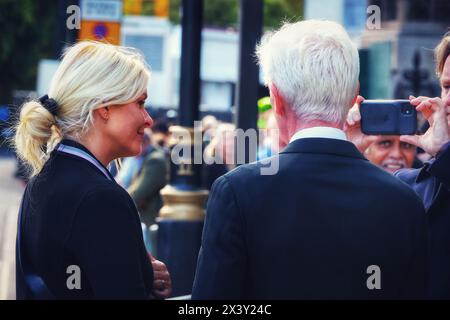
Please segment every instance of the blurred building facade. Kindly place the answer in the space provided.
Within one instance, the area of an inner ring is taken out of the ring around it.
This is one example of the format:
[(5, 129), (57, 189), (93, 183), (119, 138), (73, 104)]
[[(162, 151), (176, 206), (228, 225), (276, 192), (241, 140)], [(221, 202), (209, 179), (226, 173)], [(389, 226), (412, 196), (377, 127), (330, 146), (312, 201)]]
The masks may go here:
[(361, 69), (361, 93), (367, 98), (407, 98), (409, 94), (438, 95), (439, 89), (434, 68), (433, 50), (450, 26), (450, 1), (446, 0), (323, 0), (319, 1), (307, 0), (305, 4), (305, 19), (327, 19), (341, 23), (347, 30), (360, 49)]

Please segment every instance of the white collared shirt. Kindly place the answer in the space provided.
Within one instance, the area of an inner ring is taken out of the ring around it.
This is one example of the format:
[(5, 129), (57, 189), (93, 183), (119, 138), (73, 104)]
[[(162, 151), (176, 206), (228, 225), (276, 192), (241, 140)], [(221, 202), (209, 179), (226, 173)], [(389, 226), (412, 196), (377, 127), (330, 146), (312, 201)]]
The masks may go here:
[(290, 139), (290, 143), (297, 139), (306, 138), (322, 138), (335, 139), (347, 141), (346, 135), (343, 130), (331, 127), (310, 127), (312, 128), (303, 129), (296, 132)]

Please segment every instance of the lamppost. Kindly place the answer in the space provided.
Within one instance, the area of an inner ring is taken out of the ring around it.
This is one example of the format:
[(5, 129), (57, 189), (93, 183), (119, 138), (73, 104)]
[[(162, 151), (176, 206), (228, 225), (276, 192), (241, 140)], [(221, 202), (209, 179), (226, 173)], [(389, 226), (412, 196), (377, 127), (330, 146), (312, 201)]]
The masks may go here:
[(58, 3), (57, 28), (55, 32), (54, 58), (59, 59), (65, 48), (70, 45), (76, 42), (78, 31), (77, 29), (68, 29), (67, 24), (68, 15), (67, 12), (67, 8), (72, 5), (80, 6), (80, 0), (59, 0)]

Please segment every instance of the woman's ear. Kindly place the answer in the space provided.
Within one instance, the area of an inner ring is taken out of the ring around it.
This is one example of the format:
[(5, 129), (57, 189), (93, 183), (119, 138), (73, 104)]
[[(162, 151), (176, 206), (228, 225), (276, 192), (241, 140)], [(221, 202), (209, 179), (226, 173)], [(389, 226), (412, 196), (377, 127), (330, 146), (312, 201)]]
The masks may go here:
[(102, 120), (107, 121), (109, 118), (109, 109), (107, 106), (95, 110), (94, 112), (98, 113), (97, 114)]
[(269, 86), (270, 93), (272, 105), (274, 111), (277, 116), (284, 116), (285, 114), (285, 103), (283, 98), (276, 87), (272, 82)]

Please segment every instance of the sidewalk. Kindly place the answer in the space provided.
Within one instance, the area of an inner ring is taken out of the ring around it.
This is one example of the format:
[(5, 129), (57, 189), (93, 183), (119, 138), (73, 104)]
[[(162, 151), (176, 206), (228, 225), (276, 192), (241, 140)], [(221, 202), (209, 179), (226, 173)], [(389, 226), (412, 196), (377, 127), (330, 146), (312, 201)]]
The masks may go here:
[(24, 188), (19, 181), (12, 176), (15, 171), (15, 158), (0, 156), (0, 300), (10, 300), (15, 299), (15, 245), (17, 218), (18, 210), (21, 198)]

